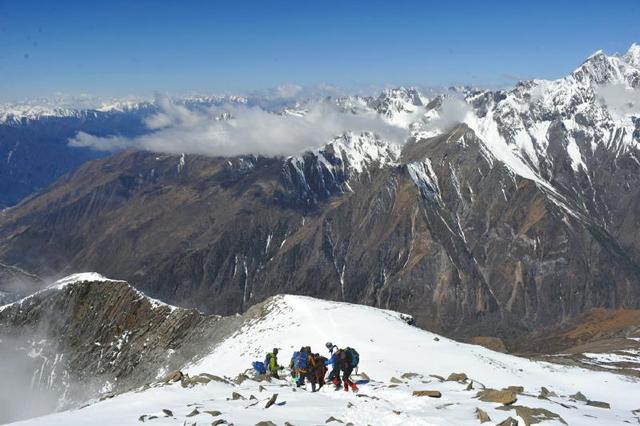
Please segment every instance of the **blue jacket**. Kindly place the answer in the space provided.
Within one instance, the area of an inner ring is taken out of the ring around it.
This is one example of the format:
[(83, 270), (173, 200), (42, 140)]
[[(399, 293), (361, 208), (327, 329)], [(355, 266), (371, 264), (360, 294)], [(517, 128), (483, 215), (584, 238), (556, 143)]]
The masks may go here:
[(325, 362), (325, 366), (332, 365), (330, 364), (335, 364), (337, 360), (337, 352), (334, 352), (330, 358)]

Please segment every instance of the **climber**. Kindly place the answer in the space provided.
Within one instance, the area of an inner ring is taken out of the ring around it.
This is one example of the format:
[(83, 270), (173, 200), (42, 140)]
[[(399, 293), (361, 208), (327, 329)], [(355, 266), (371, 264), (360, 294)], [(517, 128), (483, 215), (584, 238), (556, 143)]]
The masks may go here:
[(325, 361), (325, 367), (332, 364), (332, 369), (328, 376), (327, 380), (331, 382), (336, 386), (336, 390), (340, 388), (341, 384), (340, 377), (340, 370), (335, 361), (335, 354), (338, 350), (338, 347), (330, 342), (327, 342), (325, 346), (326, 346), (330, 354), (330, 358), (331, 362)]
[(273, 351), (267, 354), (265, 360), (264, 365), (267, 371), (271, 376), (275, 378), (279, 378), (279, 371), (283, 368), (278, 365), (277, 357), (278, 349), (274, 347)]
[[(358, 392), (356, 384), (351, 381), (350, 377), (353, 369), (357, 367), (359, 362), (359, 353), (354, 349), (348, 347), (344, 349), (337, 349), (330, 359), (325, 362), (325, 365), (334, 364), (334, 370), (338, 370), (332, 381), (335, 386), (335, 390), (340, 390), (340, 380), (341, 378), (344, 385), (344, 390), (348, 392), (350, 387), (353, 392)], [(340, 378), (340, 372), (342, 373), (342, 377)]]
[(322, 388), (326, 384), (325, 377), (327, 372), (327, 368), (325, 364), (327, 360), (327, 358), (317, 353), (313, 355), (315, 362), (315, 368), (314, 373), (315, 377), (315, 381), (318, 386), (318, 390)]
[(304, 346), (298, 351), (294, 352), (290, 362), (290, 366), (292, 377), (296, 379), (296, 386), (300, 387), (304, 384), (304, 380), (308, 372), (308, 355)]

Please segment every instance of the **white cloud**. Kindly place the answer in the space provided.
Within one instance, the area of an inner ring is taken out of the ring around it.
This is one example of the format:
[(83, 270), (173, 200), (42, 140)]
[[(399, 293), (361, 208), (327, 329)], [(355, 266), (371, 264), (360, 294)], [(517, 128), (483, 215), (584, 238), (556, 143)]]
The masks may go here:
[[(69, 141), (70, 146), (91, 148), (104, 151), (114, 151), (130, 148), (174, 154), (184, 153), (214, 156), (231, 156), (251, 154), (270, 156), (285, 156), (321, 146), (335, 136), (347, 131), (372, 131), (390, 142), (403, 143), (407, 137), (407, 130), (387, 124), (376, 114), (352, 114), (339, 111), (332, 103), (320, 102), (310, 105), (305, 116), (282, 115), (271, 113), (256, 107), (234, 106), (201, 110), (192, 110), (172, 102), (167, 97), (156, 100), (160, 111), (146, 120), (150, 133), (134, 138), (116, 136), (98, 137), (81, 132)], [(232, 119), (226, 120), (218, 119), (223, 112), (231, 113)]]
[(625, 85), (619, 84), (611, 84), (603, 86), (597, 88), (597, 94), (601, 100), (614, 115), (623, 116), (630, 114), (636, 114), (640, 113), (640, 90), (626, 87)]
[(465, 121), (467, 114), (473, 110), (468, 103), (456, 96), (446, 96), (437, 111), (437, 115), (433, 116), (426, 125), (426, 129), (430, 131), (440, 132), (444, 132), (456, 125)]

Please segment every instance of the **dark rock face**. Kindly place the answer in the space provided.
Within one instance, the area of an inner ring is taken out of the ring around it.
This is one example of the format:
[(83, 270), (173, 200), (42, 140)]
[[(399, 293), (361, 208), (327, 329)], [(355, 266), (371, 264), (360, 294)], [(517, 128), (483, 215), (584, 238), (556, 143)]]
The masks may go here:
[[(469, 128), (460, 125), (441, 137), (409, 142), (395, 161), (380, 168), (374, 160), (362, 173), (356, 173), (345, 154), (335, 158), (335, 169), (307, 154), (294, 169), (290, 160), (255, 157), (218, 159), (189, 156), (181, 167), (179, 157), (138, 152), (118, 154), (86, 165), (61, 179), (52, 189), (7, 212), (0, 223), (0, 259), (43, 275), (91, 270), (127, 280), (150, 295), (169, 302), (218, 314), (234, 314), (277, 293), (292, 293), (360, 303), (409, 312), (420, 326), (457, 336), (500, 336), (508, 339), (535, 328), (556, 324), (594, 307), (638, 307), (640, 299), (632, 230), (616, 231), (588, 213), (575, 197), (551, 192), (535, 182), (515, 175), (485, 149), (481, 141)], [(632, 217), (635, 209), (614, 208), (612, 193), (609, 212)]]
[(30, 417), (102, 396), (127, 391), (153, 381), (172, 369), (181, 367), (192, 358), (203, 354), (211, 345), (225, 337), (235, 329), (239, 319), (205, 316), (193, 310), (178, 309), (150, 300), (123, 281), (94, 282), (84, 281), (66, 285), (60, 289), (52, 288), (44, 290), (0, 310), (0, 356), (3, 361), (3, 392), (13, 386), (18, 400), (9, 400), (6, 407), (2, 407), (0, 421), (6, 421), (23, 417)]

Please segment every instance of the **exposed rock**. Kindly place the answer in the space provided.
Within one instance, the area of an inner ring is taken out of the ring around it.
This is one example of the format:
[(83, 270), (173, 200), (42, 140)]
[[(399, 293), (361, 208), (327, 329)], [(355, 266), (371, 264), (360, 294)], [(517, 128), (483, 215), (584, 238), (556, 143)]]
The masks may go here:
[(206, 373), (201, 373), (196, 377), (201, 377), (209, 379), (210, 381), (214, 381), (224, 383), (230, 383), (229, 380), (227, 380), (218, 376)]
[(214, 421), (213, 420), (212, 426), (216, 426), (229, 423), (225, 420), (223, 419), (219, 419)]
[(411, 379), (419, 377), (421, 377), (421, 375), (416, 373), (403, 373), (401, 376), (402, 379)]
[(557, 397), (557, 395), (553, 392), (549, 391), (546, 387), (541, 387), (540, 394), (539, 392), (538, 398), (541, 399), (547, 399), (550, 397)]
[(469, 391), (474, 389), (473, 384), (474, 383), (472, 379), (468, 384), (466, 388), (464, 389), (468, 391)]
[(508, 418), (497, 424), (496, 426), (518, 426), (518, 421), (512, 418), (513, 417), (508, 417)]
[(515, 406), (516, 414), (525, 422), (525, 426), (529, 426), (535, 424), (547, 421), (558, 421), (566, 425), (566, 421), (559, 415), (557, 414), (542, 408), (531, 408), (523, 406)]
[(208, 414), (209, 414), (214, 417), (216, 417), (222, 414), (220, 411), (214, 410), (206, 410), (201, 412)]
[(236, 392), (233, 392), (231, 398), (233, 400), (246, 400), (246, 398), (242, 395)]
[(438, 337), (434, 337), (434, 341), (439, 341), (440, 339)]
[(452, 373), (448, 376), (447, 381), (465, 382), (468, 378), (467, 375), (464, 373)]
[(240, 374), (232, 381), (236, 384), (239, 385), (243, 383), (244, 381), (250, 379), (248, 378), (250, 377), (245, 374)]
[(575, 393), (577, 394), (571, 395), (570, 394), (570, 398), (576, 400), (576, 401), (585, 402), (587, 401), (587, 397), (580, 392)]
[(270, 408), (274, 403), (275, 405), (276, 399), (277, 401), (278, 394), (273, 394), (267, 402), (265, 406), (265, 408)]
[(167, 374), (167, 375), (160, 381), (164, 383), (175, 382), (179, 381), (184, 377), (183, 373), (179, 370), (175, 370)]
[(440, 391), (434, 390), (415, 390), (417, 391), (413, 391), (413, 396), (417, 396), (421, 397), (426, 396), (434, 398), (439, 398), (442, 396)]
[(480, 422), (481, 423), (490, 422), (491, 420), (488, 414), (483, 410), (479, 408), (476, 408), (475, 412), (476, 416)]
[(141, 415), (138, 419), (138, 421), (144, 422), (146, 417), (148, 416), (146, 415)]
[(257, 400), (257, 399), (252, 393), (249, 398), (249, 400)]
[(325, 421), (325, 423), (328, 423), (335, 422), (340, 423), (344, 423), (344, 422), (332, 416)]
[(516, 394), (522, 394), (524, 391), (524, 387), (522, 386), (507, 386), (509, 387), (502, 389), (505, 390), (510, 391)]
[(193, 411), (186, 415), (186, 417), (192, 417), (197, 415), (200, 414), (200, 413), (197, 408), (194, 408)]
[(365, 373), (363, 372), (359, 372), (361, 373), (358, 373), (360, 377), (362, 377), (364, 380), (369, 381), (371, 380), (369, 376)]
[(516, 402), (517, 398), (515, 393), (509, 390), (502, 390), (486, 389), (481, 391), (475, 396), (482, 401), (487, 402), (491, 402), (500, 403), (506, 405), (510, 405)]
[(587, 405), (596, 407), (601, 408), (610, 409), (610, 404), (606, 402), (590, 400), (587, 400), (586, 403)]
[(395, 377), (392, 377), (390, 380), (391, 383), (399, 384), (404, 383), (403, 381)]
[(265, 391), (266, 389), (264, 386), (260, 385), (259, 386), (259, 392)]
[(447, 380), (443, 377), (438, 375), (433, 374), (431, 374), (428, 376), (436, 379), (440, 381), (441, 382), (443, 382)]
[(276, 426), (278, 425), (271, 421), (261, 421), (257, 423), (256, 422), (255, 426)]
[(168, 417), (173, 417), (173, 412), (171, 410), (167, 409), (162, 409), (163, 413)]

